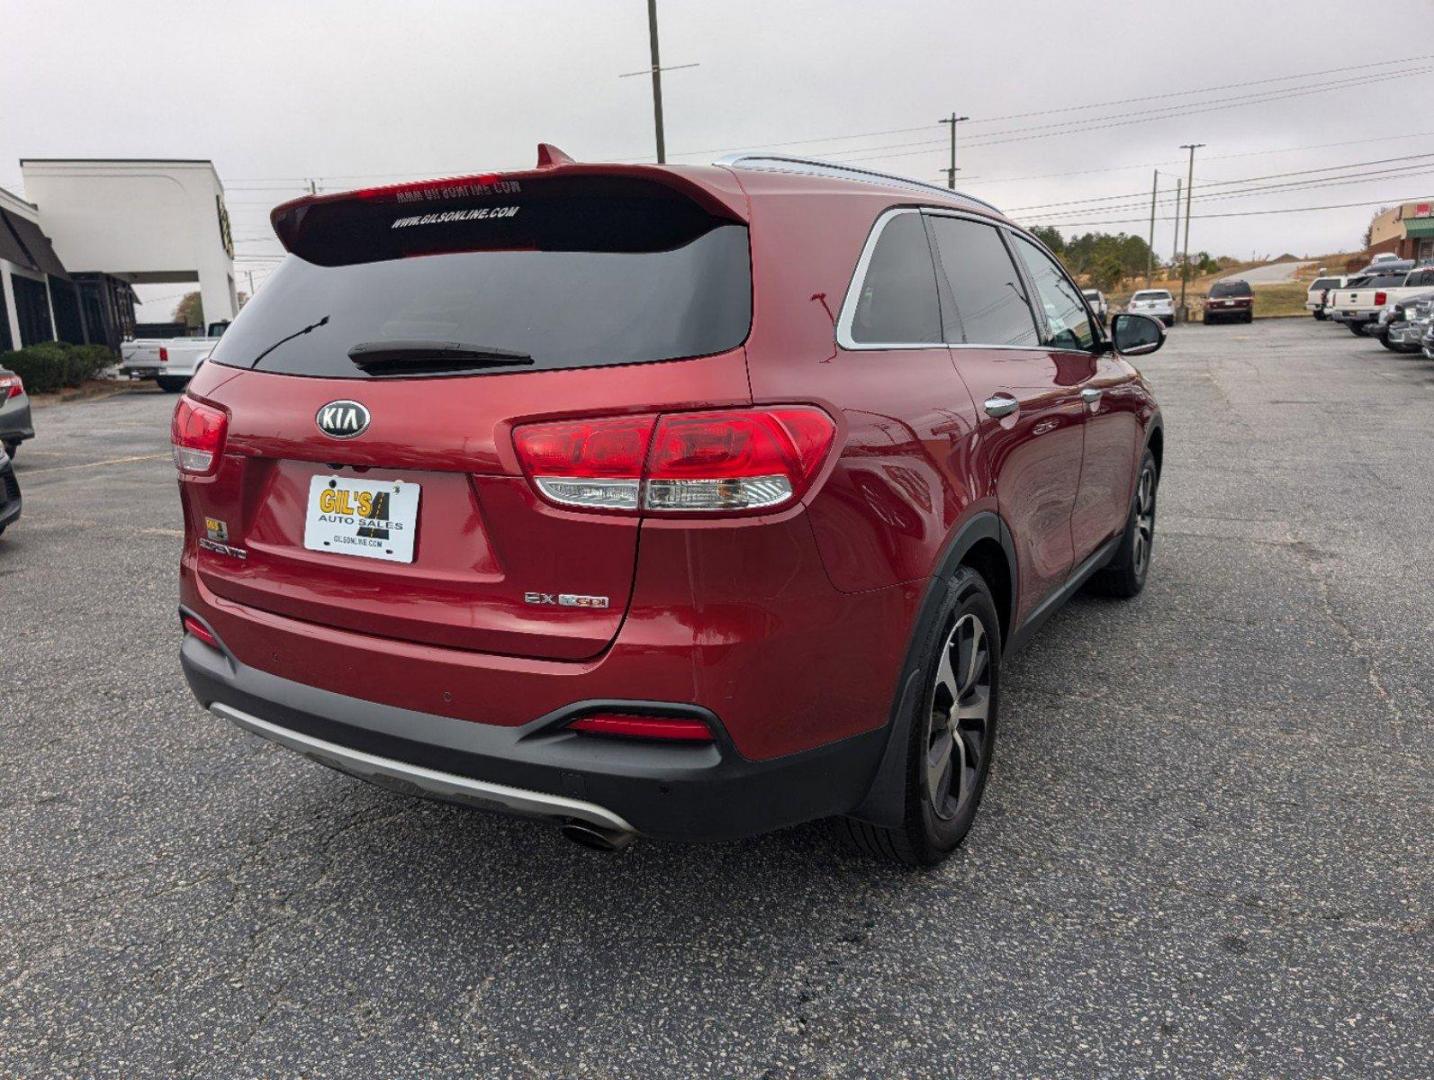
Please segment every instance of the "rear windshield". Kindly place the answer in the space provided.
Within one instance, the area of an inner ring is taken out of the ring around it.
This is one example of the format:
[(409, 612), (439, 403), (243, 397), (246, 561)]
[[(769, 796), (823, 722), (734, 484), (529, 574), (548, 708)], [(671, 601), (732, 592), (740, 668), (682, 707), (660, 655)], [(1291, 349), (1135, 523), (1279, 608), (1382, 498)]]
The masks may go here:
[(1168, 291), (1162, 290), (1145, 290), (1134, 293), (1131, 299), (1145, 301), (1173, 299), (1171, 295)]
[(1312, 282), (1309, 287), (1310, 290), (1319, 289), (1325, 289), (1338, 286), (1338, 278), (1319, 278)]
[(1404, 271), (1391, 274), (1387, 273), (1373, 274), (1360, 282), (1361, 286), (1384, 288), (1398, 286), (1403, 284), (1407, 275)]
[(712, 216), (686, 199), (652, 185), (628, 185), (620, 191), (597, 189), (511, 193), (482, 201), (504, 205), (480, 217), (463, 202), (447, 202), (442, 213), (424, 214), (424, 205), (331, 204), (328, 220), (311, 216), (289, 240), (298, 254), (288, 255), (224, 334), (211, 357), (215, 363), (294, 375), (353, 378), (435, 374), (431, 371), (405, 371), (403, 360), (367, 376), (347, 355), (357, 345), (452, 343), (481, 352), (531, 357), (531, 363), (473, 367), (448, 373), (485, 374), (626, 364), (706, 355), (730, 350), (745, 341), (751, 321), (751, 274), (747, 227)]
[(1227, 297), (1244, 297), (1252, 295), (1251, 287), (1247, 282), (1241, 281), (1234, 282), (1218, 282), (1211, 287), (1209, 295), (1214, 298)]

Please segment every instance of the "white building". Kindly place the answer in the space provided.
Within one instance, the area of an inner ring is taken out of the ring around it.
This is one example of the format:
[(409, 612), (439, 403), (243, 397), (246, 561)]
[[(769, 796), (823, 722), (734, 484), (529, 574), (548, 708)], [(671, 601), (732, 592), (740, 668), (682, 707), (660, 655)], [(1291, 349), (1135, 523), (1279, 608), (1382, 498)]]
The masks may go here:
[[(232, 243), (222, 185), (211, 161), (202, 160), (21, 159), (26, 199), (3, 193), (0, 206), (8, 232), (0, 232), (0, 261), (5, 278), (8, 328), (15, 346), (54, 337), (72, 341), (101, 341), (117, 348), (120, 337), (133, 330), (133, 296), (128, 287), (135, 284), (197, 282), (207, 323), (231, 320), (237, 312)], [(48, 330), (41, 323), (36, 281), (45, 286), (49, 309)], [(47, 265), (35, 265), (46, 261), (34, 248), (51, 249)], [(21, 281), (13, 306), (11, 294), (14, 280)], [(71, 294), (79, 313), (70, 320)], [(18, 232), (30, 232), (32, 241), (27, 244)], [(128, 325), (121, 309), (128, 303)]]

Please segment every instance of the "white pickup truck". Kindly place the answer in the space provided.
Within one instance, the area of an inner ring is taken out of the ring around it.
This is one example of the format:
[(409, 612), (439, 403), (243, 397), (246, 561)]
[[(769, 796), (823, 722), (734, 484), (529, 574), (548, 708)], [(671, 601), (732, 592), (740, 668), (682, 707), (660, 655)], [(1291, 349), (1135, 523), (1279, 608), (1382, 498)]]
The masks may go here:
[(120, 372), (122, 376), (134, 379), (154, 378), (161, 389), (170, 392), (182, 391), (196, 371), (200, 363), (208, 356), (229, 324), (228, 322), (209, 323), (207, 337), (143, 338), (122, 343)]
[(1381, 309), (1386, 306), (1434, 288), (1434, 267), (1425, 267), (1387, 272), (1373, 266), (1368, 273), (1351, 279), (1345, 288), (1333, 290), (1329, 293), (1325, 308), (1327, 317), (1344, 324), (1355, 334), (1361, 336), (1376, 325)]

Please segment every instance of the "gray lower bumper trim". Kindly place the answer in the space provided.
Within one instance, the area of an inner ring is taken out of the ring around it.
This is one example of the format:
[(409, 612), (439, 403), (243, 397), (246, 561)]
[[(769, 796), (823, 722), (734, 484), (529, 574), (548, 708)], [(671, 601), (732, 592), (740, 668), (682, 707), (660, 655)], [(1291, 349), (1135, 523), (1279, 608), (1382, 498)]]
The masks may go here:
[(634, 828), (620, 816), (593, 803), (459, 776), (365, 753), (281, 727), (217, 701), (210, 706), (211, 713), (246, 730), (294, 750), (324, 765), (384, 787), (503, 813), (562, 822), (575, 819), (608, 830), (634, 834)]

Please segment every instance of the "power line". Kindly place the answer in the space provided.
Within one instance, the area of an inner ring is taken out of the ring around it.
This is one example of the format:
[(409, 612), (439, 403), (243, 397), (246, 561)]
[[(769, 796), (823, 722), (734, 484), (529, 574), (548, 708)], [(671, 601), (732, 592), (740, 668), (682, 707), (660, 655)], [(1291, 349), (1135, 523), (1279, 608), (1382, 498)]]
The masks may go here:
[[(1194, 220), (1259, 216), (1375, 206), (1391, 206), (1409, 202), (1419, 201), (1423, 196), (1391, 198), (1350, 203), (1275, 209), (1195, 215)], [(1146, 221), (1142, 218), (1113, 219), (1073, 222), (1053, 222), (1063, 228), (1120, 224)], [(1159, 217), (1158, 220), (1179, 220), (1178, 215)]]
[[(1434, 158), (1433, 152), (1335, 165), (1236, 179), (1201, 181), (1209, 186), (1225, 186), (1286, 177), (1306, 175), (1334, 170), (1350, 169), (1395, 162)], [(1143, 196), (1145, 192), (1132, 192), (1119, 195), (1096, 197), (1059, 202), (1012, 207), (1007, 209), (1017, 211), (1095, 202), (1113, 201)]]
[[(1040, 125), (972, 137), (967, 147), (980, 147), (1084, 133), (1135, 124), (1147, 123), (1305, 96), (1380, 82), (1394, 77), (1405, 78), (1434, 71), (1433, 67), (1406, 70), (1349, 82), (1275, 92), (1246, 99), (1227, 99), (1221, 104), (1199, 103), (1198, 107), (1157, 110), (1134, 114), (1122, 114), (1054, 125)], [(859, 153), (867, 156), (838, 158), (844, 162), (854, 162), (929, 154), (934, 146), (943, 145), (944, 140), (927, 140), (919, 142), (894, 144), (883, 147), (864, 147), (835, 153)], [(899, 150), (904, 147), (923, 147), (898, 153), (868, 153), (877, 150)], [(1010, 137), (992, 138), (995, 134)]]
[[(1152, 101), (1285, 81), (1426, 61), (1428, 57), (1416, 56), (1365, 64), (1346, 66), (1281, 76), (1102, 102), (1052, 108), (1031, 112), (972, 119), (971, 123), (987, 123), (1038, 115), (1048, 115), (1143, 101)], [(841, 142), (891, 135), (930, 131), (930, 125), (916, 126), (730, 146), (675, 152), (671, 157), (690, 157), (746, 150), (768, 149), (817, 143)], [(324, 174), (318, 179), (333, 180), (360, 180), (410, 176), (420, 172), (435, 175), (462, 174), (463, 169), (440, 169), (356, 174)], [(238, 191), (246, 184), (275, 182), (306, 186), (310, 177), (232, 177), (231, 185)], [(596, 160), (635, 160), (622, 155), (610, 155)], [(832, 153), (861, 152), (882, 148), (865, 147)], [(1314, 92), (1327, 88), (1321, 85), (1308, 91)], [(1397, 72), (1375, 78), (1394, 77)]]

